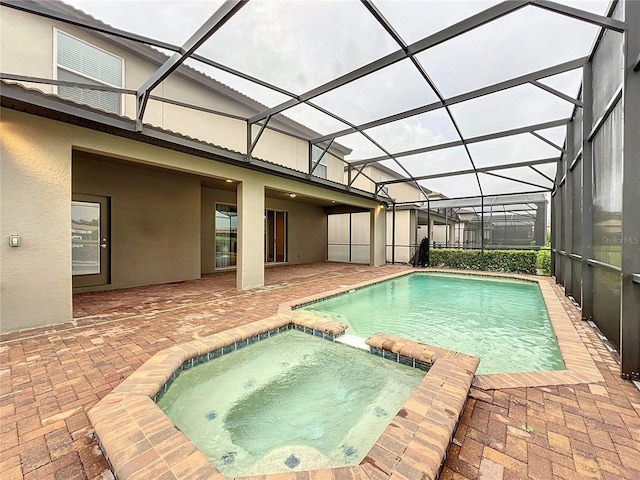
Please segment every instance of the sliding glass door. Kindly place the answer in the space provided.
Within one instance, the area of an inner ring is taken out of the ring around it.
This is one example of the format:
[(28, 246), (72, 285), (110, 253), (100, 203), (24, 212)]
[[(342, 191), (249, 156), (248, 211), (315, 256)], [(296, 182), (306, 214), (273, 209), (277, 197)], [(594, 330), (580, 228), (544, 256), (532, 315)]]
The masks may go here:
[[(237, 266), (238, 214), (236, 205), (222, 204), (216, 204), (215, 231), (215, 269)], [(271, 264), (276, 263), (284, 263), (288, 262), (287, 251), (288, 212), (267, 209), (264, 216), (265, 222), (264, 230), (265, 234), (265, 263)]]
[(237, 209), (236, 205), (218, 204), (216, 206), (215, 231), (215, 252), (216, 256), (215, 267), (219, 268), (232, 267), (237, 265)]
[(288, 212), (275, 210), (265, 210), (265, 263), (283, 263), (288, 261), (287, 254), (287, 232)]

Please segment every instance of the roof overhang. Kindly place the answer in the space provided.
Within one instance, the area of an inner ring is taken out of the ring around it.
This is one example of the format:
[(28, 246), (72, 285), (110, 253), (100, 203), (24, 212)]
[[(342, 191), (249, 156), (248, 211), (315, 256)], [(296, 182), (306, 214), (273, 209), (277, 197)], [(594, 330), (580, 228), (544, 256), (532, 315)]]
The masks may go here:
[(249, 162), (243, 153), (238, 152), (145, 124), (141, 131), (136, 131), (136, 122), (131, 119), (105, 112), (32, 89), (28, 89), (16, 83), (1, 82), (0, 103), (2, 107), (53, 120), (74, 125), (184, 153), (280, 177), (379, 202), (384, 200), (375, 194), (320, 178), (260, 159), (253, 158)]

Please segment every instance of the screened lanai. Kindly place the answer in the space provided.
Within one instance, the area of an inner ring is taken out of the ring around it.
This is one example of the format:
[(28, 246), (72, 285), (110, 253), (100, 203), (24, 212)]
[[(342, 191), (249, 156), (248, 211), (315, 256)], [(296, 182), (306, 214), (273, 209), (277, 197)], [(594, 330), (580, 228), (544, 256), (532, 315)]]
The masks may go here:
[[(228, 146), (230, 162), (376, 200), (391, 213), (410, 205), (427, 214), (441, 210), (457, 217), (469, 246), (483, 249), (498, 245), (517, 246), (518, 228), (527, 229), (538, 246), (544, 245), (549, 224), (552, 234), (553, 274), (582, 309), (584, 319), (594, 321), (621, 353), (623, 376), (638, 379), (640, 366), (640, 92), (640, 1), (452, 1), (349, 1), (103, 2), (71, 0), (64, 2), (2, 0), (3, 7), (51, 19), (152, 50), (162, 62), (155, 71), (140, 74), (134, 87), (123, 79), (100, 78), (100, 65), (94, 75), (75, 75), (67, 68), (50, 75), (26, 75), (5, 62), (2, 68), (3, 97), (18, 103), (20, 92), (10, 92), (5, 85), (18, 81), (31, 88), (50, 88), (53, 93), (65, 91), (78, 102), (97, 95), (107, 108), (114, 96), (123, 96), (134, 107), (116, 112), (136, 122), (131, 133), (150, 134), (150, 110), (171, 106), (181, 113), (230, 119), (246, 132), (241, 142)], [(166, 86), (168, 79), (180, 72), (212, 78), (252, 102), (253, 110), (245, 114), (207, 107), (197, 98), (178, 100)], [(261, 142), (272, 133), (294, 128), (307, 146), (304, 164), (284, 166), (261, 149)], [(327, 161), (340, 162), (336, 170)]]

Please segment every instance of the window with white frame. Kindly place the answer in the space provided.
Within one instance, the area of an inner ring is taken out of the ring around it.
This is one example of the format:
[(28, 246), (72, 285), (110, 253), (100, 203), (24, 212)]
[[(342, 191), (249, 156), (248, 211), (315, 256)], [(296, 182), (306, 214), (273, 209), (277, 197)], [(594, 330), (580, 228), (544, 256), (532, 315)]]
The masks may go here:
[(328, 161), (329, 154), (328, 152), (322, 155), (323, 151), (324, 150), (313, 145), (312, 150), (312, 161), (315, 166), (317, 161), (318, 163), (313, 172), (313, 176), (319, 177), (320, 178), (327, 179), (327, 175)]
[[(122, 87), (123, 83), (123, 59), (109, 53), (63, 32), (55, 30), (56, 45), (56, 67), (57, 79), (67, 81), (88, 84)], [(113, 113), (122, 114), (122, 94), (118, 93), (65, 86), (58, 86), (57, 92), (59, 96), (65, 98)]]

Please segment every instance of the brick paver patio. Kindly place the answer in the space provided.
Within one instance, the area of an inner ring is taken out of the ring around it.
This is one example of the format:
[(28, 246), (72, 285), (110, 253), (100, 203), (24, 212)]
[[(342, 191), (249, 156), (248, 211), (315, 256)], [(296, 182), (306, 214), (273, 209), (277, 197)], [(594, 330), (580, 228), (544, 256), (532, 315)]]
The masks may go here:
[[(74, 321), (67, 324), (3, 335), (0, 342), (0, 477), (4, 479), (106, 479), (113, 478), (93, 437), (86, 412), (159, 350), (276, 314), (280, 303), (386, 275), (408, 267), (394, 266), (378, 267), (327, 263), (266, 269), (266, 287), (244, 292), (234, 290), (235, 272), (215, 273), (197, 281), (77, 295), (74, 299)], [(579, 321), (579, 313), (554, 284), (557, 293), (603, 377), (600, 383), (497, 390), (473, 389), (442, 473), (442, 479), (570, 479), (575, 478), (640, 479), (640, 393), (632, 384), (619, 379), (619, 368), (595, 333)]]

